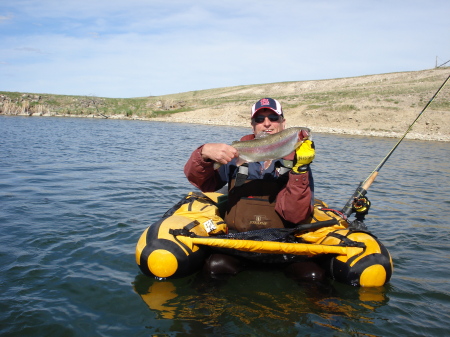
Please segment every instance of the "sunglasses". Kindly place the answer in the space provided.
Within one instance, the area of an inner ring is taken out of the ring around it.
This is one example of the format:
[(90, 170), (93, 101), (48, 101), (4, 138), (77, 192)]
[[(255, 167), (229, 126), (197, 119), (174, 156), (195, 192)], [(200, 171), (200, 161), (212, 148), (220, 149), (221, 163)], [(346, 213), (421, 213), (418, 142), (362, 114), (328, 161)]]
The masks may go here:
[(279, 115), (272, 114), (268, 116), (258, 116), (252, 119), (256, 122), (255, 123), (259, 124), (264, 122), (266, 117), (272, 122), (278, 122), (280, 120), (281, 116)]

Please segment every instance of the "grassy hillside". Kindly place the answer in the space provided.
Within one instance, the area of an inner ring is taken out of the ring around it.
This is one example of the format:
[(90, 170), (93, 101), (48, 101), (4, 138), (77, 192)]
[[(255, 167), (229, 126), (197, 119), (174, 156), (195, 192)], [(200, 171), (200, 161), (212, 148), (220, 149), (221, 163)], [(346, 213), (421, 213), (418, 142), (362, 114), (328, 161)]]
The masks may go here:
[[(250, 106), (258, 99), (264, 97), (275, 97), (282, 103), (288, 122), (292, 125), (305, 125), (324, 132), (357, 133), (368, 133), (386, 135), (404, 132), (450, 73), (450, 67), (419, 71), (362, 76), (358, 77), (326, 80), (288, 82), (228, 87), (152, 97), (120, 99), (89, 96), (74, 96), (28, 93), (0, 92), (0, 113), (13, 115), (66, 116), (78, 116), (112, 118), (152, 119), (179, 122), (248, 126)], [(422, 125), (414, 129), (417, 135), (422, 134), (424, 139), (447, 140), (450, 135), (450, 83), (430, 106)]]

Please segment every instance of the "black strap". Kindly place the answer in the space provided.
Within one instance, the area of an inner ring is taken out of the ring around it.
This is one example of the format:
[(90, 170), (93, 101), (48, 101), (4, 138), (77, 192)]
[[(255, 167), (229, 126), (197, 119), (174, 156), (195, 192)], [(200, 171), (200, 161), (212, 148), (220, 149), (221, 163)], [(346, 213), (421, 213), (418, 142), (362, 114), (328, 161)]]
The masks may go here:
[(341, 242), (340, 245), (344, 246), (353, 247), (366, 248), (366, 247), (365, 243), (361, 242), (354, 241), (343, 235), (339, 234), (335, 232), (332, 232), (327, 234), (327, 236), (329, 236), (334, 237), (342, 241)]
[(175, 236), (181, 235), (184, 236), (192, 237), (196, 236), (195, 233), (190, 232), (191, 230), (200, 224), (200, 222), (196, 220), (194, 220), (186, 225), (181, 229), (169, 229), (169, 233)]
[(313, 223), (307, 224), (303, 224), (297, 225), (294, 229), (294, 233), (298, 233), (307, 230), (314, 230), (335, 225), (339, 223), (337, 219), (331, 219), (329, 220), (321, 221)]

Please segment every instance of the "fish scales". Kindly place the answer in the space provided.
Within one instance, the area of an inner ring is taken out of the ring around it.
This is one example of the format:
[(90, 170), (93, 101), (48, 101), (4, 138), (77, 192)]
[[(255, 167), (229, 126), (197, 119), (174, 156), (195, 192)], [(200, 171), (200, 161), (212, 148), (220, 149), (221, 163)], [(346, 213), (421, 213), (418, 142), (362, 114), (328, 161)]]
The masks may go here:
[(285, 157), (296, 149), (302, 142), (310, 137), (310, 131), (308, 128), (298, 127), (291, 127), (275, 134), (269, 135), (265, 137), (246, 141), (237, 141), (232, 143), (232, 146), (238, 150), (239, 156), (238, 162), (256, 162), (276, 159)]

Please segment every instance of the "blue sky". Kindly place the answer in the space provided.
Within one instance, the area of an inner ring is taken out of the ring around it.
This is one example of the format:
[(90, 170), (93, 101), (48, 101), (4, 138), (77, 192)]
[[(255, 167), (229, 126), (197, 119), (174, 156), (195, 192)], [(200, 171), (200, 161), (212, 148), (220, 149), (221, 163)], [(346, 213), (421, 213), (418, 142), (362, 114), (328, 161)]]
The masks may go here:
[(450, 0), (370, 0), (271, 0), (173, 0), (0, 0), (0, 91), (9, 91), (111, 97), (141, 97), (239, 85), (338, 78), (394, 72), (422, 70), (435, 67), (437, 56), (439, 64), (450, 60)]

